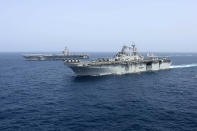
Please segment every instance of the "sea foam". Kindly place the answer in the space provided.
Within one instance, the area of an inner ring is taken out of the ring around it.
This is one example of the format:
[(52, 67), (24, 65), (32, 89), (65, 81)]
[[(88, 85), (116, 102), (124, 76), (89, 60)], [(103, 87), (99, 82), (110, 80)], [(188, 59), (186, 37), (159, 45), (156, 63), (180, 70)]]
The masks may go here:
[(193, 67), (197, 67), (197, 64), (185, 64), (181, 65), (173, 65), (169, 67), (171, 68), (184, 68)]

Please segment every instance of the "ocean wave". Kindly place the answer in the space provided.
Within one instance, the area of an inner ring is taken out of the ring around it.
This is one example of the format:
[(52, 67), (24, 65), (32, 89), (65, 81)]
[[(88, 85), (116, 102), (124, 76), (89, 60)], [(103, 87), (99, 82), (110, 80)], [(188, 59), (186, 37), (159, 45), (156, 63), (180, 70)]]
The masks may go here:
[(173, 65), (169, 67), (171, 68), (182, 68), (195, 67), (197, 66), (197, 64), (185, 64), (181, 65)]

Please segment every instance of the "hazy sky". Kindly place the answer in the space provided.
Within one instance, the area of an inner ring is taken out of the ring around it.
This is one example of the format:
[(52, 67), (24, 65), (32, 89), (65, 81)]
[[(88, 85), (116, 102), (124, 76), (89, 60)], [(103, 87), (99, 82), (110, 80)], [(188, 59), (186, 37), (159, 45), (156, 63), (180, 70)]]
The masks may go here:
[(197, 0), (0, 0), (0, 52), (5, 51), (60, 51), (67, 45), (71, 51), (79, 51), (83, 52), (88, 51), (117, 51), (124, 44), (129, 44), (130, 41), (135, 41), (139, 51), (186, 52), (197, 52)]

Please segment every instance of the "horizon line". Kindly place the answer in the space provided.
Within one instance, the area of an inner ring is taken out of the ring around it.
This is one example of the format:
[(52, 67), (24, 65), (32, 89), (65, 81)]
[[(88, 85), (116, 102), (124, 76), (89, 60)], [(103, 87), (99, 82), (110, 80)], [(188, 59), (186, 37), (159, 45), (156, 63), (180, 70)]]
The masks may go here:
[[(63, 51), (0, 51), (0, 53), (60, 53)], [(71, 51), (73, 52), (69, 52), (72, 53), (116, 53), (116, 51)], [(186, 52), (172, 51), (140, 51), (138, 52), (145, 53), (149, 52), (158, 53), (197, 53), (197, 52)]]

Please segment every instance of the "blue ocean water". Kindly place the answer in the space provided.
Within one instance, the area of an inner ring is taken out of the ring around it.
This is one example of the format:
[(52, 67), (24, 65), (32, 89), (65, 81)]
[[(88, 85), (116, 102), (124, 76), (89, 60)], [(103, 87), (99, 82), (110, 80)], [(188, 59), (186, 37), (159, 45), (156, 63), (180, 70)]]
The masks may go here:
[[(134, 130), (141, 131), (149, 130), (150, 131), (197, 131), (197, 54), (193, 53), (180, 53), (158, 54), (160, 55), (169, 56), (173, 61), (172, 69), (154, 72), (141, 73), (135, 74), (86, 77), (76, 77), (70, 69), (63, 65), (63, 61), (25, 61), (20, 53), (0, 53), (0, 130), (5, 131), (36, 131), (40, 130), (47, 131), (128, 131)], [(113, 53), (90, 53), (91, 57), (110, 56)]]

